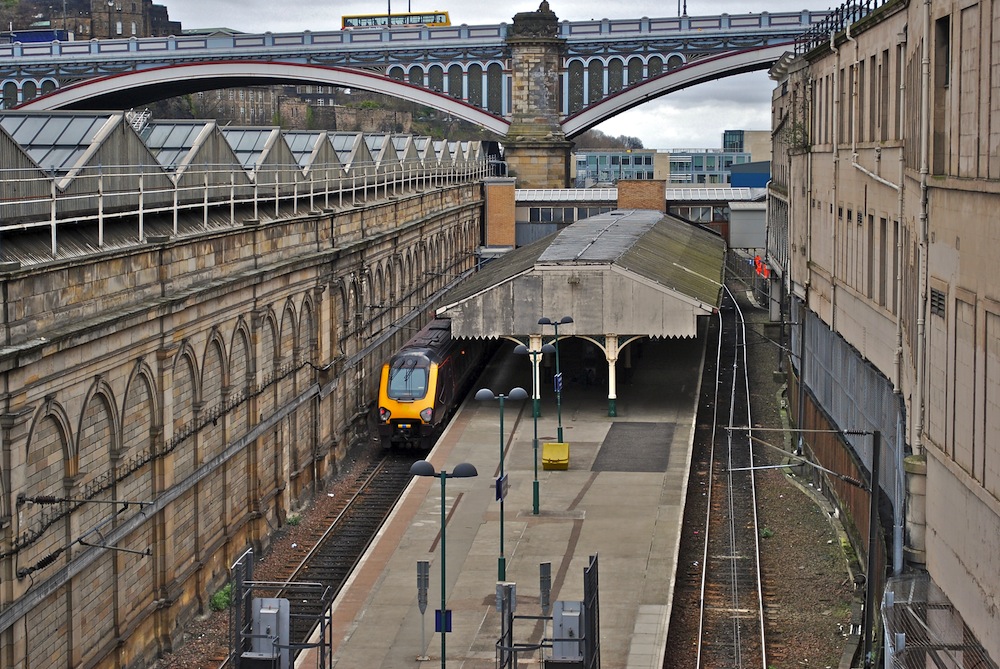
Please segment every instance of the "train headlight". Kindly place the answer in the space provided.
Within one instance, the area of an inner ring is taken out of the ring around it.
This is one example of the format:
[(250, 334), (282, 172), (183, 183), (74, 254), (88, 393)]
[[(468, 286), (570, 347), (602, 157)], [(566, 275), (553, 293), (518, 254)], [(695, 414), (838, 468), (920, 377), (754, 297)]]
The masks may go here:
[(391, 412), (387, 409), (383, 407), (379, 407), (379, 417), (382, 422), (388, 422), (391, 417)]
[(422, 420), (426, 423), (430, 423), (432, 419), (433, 415), (433, 408), (429, 407), (420, 411), (419, 415)]

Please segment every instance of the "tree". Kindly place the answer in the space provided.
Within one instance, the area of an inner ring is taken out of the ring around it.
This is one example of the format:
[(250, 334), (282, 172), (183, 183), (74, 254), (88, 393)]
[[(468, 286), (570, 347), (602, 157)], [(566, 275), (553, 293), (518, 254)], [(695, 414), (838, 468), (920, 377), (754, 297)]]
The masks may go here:
[(595, 129), (591, 129), (576, 137), (575, 142), (577, 150), (584, 149), (613, 149), (617, 148), (628, 149), (640, 149), (644, 148), (641, 140), (637, 138), (623, 135), (616, 137), (609, 136), (601, 131)]

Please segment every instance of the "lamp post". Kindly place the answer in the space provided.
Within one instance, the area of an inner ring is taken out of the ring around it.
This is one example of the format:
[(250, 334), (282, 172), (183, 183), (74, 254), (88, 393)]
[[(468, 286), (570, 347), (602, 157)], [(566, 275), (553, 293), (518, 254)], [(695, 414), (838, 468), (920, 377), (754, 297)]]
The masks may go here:
[(499, 466), (499, 476), (496, 482), (496, 493), (497, 499), (500, 503), (500, 515), (499, 544), (500, 552), (498, 560), (498, 581), (506, 581), (506, 563), (504, 551), (504, 499), (506, 495), (507, 483), (504, 465), (504, 404), (506, 399), (515, 400), (526, 400), (528, 396), (524, 389), (520, 387), (515, 387), (507, 394), (494, 394), (492, 390), (485, 388), (478, 390), (474, 398), (481, 401), (490, 400), (499, 400), (500, 414), (500, 443)]
[(474, 465), (467, 463), (460, 463), (449, 473), (443, 469), (439, 472), (435, 472), (433, 465), (425, 460), (419, 460), (410, 467), (410, 474), (414, 476), (439, 477), (441, 489), (441, 533), (440, 546), (441, 578), (440, 595), (441, 599), (438, 620), (438, 625), (441, 637), (441, 669), (446, 669), (446, 632), (449, 631), (446, 625), (446, 486), (446, 478), (461, 478), (476, 477), (478, 473)]
[(550, 344), (543, 345), (540, 350), (532, 350), (522, 344), (518, 344), (514, 349), (515, 354), (531, 356), (532, 366), (533, 429), (533, 453), (534, 467), (533, 490), (533, 502), (532, 509), (533, 515), (539, 515), (539, 492), (538, 469), (538, 427), (539, 405), (538, 360), (544, 353), (555, 353), (555, 347)]
[(558, 333), (559, 325), (564, 324), (570, 324), (574, 322), (572, 316), (564, 316), (558, 321), (553, 321), (547, 317), (543, 317), (538, 320), (538, 325), (550, 325), (554, 326), (555, 332), (555, 350), (556, 372), (554, 379), (557, 409), (557, 422), (558, 426), (557, 433), (558, 441), (564, 444), (561, 416), (561, 401), (562, 379), (559, 363), (559, 337)]

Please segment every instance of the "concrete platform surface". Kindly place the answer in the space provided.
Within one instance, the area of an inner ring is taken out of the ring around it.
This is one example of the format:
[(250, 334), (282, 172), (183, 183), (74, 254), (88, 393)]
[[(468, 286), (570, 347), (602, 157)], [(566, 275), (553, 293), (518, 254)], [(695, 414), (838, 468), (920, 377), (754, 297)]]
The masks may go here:
[[(504, 470), (509, 478), (509, 492), (503, 504), (502, 553), (507, 581), (516, 583), (516, 616), (540, 616), (539, 563), (551, 562), (551, 601), (583, 599), (583, 572), (593, 554), (599, 558), (600, 666), (604, 669), (657, 669), (661, 668), (672, 600), (704, 348), (703, 340), (644, 341), (631, 355), (631, 373), (620, 372), (616, 417), (608, 417), (607, 384), (591, 375), (574, 373), (573, 347), (567, 347), (561, 407), (557, 413), (551, 383), (542, 383), (541, 416), (537, 419), (539, 512), (533, 514), (533, 481), (535, 477), (534, 423), (530, 401), (504, 401)], [(441, 484), (439, 478), (415, 477), (390, 518), (333, 605), (333, 665), (342, 668), (442, 667), (440, 635), (434, 632), (435, 610), (440, 607)], [(501, 563), (501, 505), (494, 496), (501, 455), (499, 401), (476, 402), (470, 396), (428, 458), (438, 471), (467, 461), (478, 469), (477, 478), (448, 478), (445, 489), (447, 606), (452, 612), (452, 631), (446, 636), (446, 667), (472, 669), (496, 667), (501, 618), (496, 609), (496, 589)], [(479, 385), (504, 394), (516, 385), (531, 391), (529, 362), (504, 352), (493, 360)], [(567, 470), (543, 470), (540, 444), (556, 440), (560, 412), (565, 440), (571, 446)], [(553, 635), (550, 621), (516, 620), (514, 627), (514, 644), (537, 644)], [(417, 562), (430, 562), (426, 614), (420, 615), (417, 593)], [(518, 653), (517, 666), (542, 665), (550, 649)], [(302, 657), (298, 666), (315, 666), (314, 661)]]

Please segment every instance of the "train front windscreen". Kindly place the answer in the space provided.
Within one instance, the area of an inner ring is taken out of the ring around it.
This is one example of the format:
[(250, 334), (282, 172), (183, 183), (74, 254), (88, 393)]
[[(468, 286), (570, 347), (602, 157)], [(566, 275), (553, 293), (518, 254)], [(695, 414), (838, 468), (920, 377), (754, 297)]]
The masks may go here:
[(413, 359), (404, 359), (401, 364), (393, 365), (390, 369), (386, 392), (389, 398), (401, 401), (421, 399), (426, 395), (428, 387), (429, 371), (429, 364), (425, 361)]

